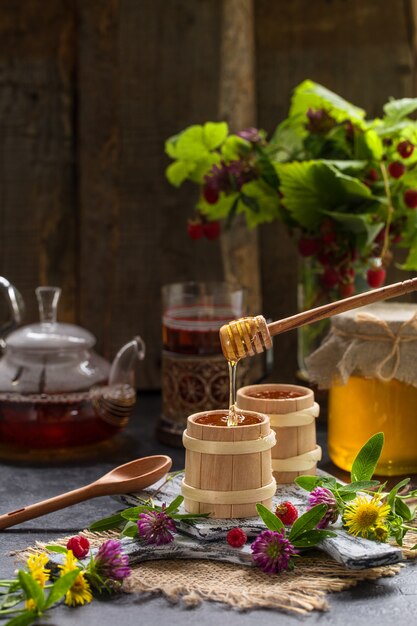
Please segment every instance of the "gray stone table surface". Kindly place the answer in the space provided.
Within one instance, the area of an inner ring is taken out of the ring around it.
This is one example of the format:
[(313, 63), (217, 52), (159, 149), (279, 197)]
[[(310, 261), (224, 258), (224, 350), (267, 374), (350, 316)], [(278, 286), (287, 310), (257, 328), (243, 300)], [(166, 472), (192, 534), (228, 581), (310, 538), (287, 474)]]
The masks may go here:
[[(194, 624), (197, 620), (201, 626), (223, 622), (230, 626), (245, 626), (260, 621), (267, 626), (274, 624), (289, 626), (302, 623), (338, 626), (368, 626), (417, 625), (417, 566), (410, 563), (397, 577), (364, 583), (346, 592), (329, 595), (330, 609), (327, 613), (314, 613), (301, 617), (265, 610), (259, 610), (242, 613), (219, 604), (205, 603), (195, 609), (187, 609), (180, 605), (172, 605), (163, 598), (144, 598), (137, 595), (123, 594), (109, 601), (97, 600), (90, 605), (76, 610), (61, 606), (51, 612), (48, 622), (51, 626), (73, 624), (111, 626), (117, 623), (126, 626), (150, 623), (165, 623), (171, 626)], [(184, 462), (183, 451), (157, 443), (154, 433), (160, 406), (160, 397), (157, 393), (147, 394), (142, 393), (133, 419), (127, 430), (89, 459), (72, 463), (47, 465), (0, 463), (0, 514), (91, 482), (113, 467), (138, 457), (158, 453), (169, 454), (173, 459), (173, 469), (182, 469)], [(50, 541), (62, 535), (74, 533), (95, 520), (117, 510), (117, 502), (108, 497), (101, 497), (0, 532), (0, 577), (9, 577), (15, 569), (15, 562), (9, 555), (10, 551), (26, 547), (37, 540)], [(325, 424), (319, 421), (319, 442), (325, 451)], [(334, 471), (325, 452), (321, 468)]]

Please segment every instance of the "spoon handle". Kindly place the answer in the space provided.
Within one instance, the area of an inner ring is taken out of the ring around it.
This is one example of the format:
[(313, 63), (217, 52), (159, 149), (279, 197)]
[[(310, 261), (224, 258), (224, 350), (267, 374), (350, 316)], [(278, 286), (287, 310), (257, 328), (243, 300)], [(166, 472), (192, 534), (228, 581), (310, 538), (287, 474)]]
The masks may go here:
[(97, 495), (100, 495), (99, 490), (93, 482), (92, 484), (74, 490), (51, 498), (16, 510), (0, 516), (0, 529), (4, 529), (26, 521), (69, 506), (88, 499)]

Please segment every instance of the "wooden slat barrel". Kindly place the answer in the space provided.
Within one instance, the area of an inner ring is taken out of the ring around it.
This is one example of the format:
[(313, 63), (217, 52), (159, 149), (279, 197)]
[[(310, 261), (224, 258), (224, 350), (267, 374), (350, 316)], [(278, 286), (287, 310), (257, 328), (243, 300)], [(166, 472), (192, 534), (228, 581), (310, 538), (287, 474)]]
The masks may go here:
[[(315, 475), (317, 463), (321, 458), (321, 449), (316, 442), (316, 418), (319, 414), (319, 406), (314, 400), (314, 394), (312, 390), (301, 386), (281, 384), (249, 385), (238, 390), (237, 395), (237, 406), (241, 409), (261, 412), (269, 415), (271, 427), (276, 433), (276, 444), (272, 450), (272, 464), (273, 474), (278, 484), (292, 483), (297, 476), (305, 474)], [(295, 397), (276, 398), (270, 396), (288, 394)]]
[(183, 437), (183, 442), (186, 449), (185, 475), (182, 487), (182, 493), (186, 510), (193, 513), (209, 513), (212, 518), (243, 518), (257, 515), (256, 503), (260, 502), (271, 509), (272, 497), (275, 493), (276, 483), (272, 475), (271, 462), (271, 450), (275, 443), (275, 433), (271, 430), (268, 417), (251, 411), (239, 411), (242, 415), (260, 418), (258, 423), (233, 427), (208, 425), (195, 422), (200, 416), (213, 415), (227, 415), (227, 411), (210, 411), (192, 415), (188, 418), (186, 430)]

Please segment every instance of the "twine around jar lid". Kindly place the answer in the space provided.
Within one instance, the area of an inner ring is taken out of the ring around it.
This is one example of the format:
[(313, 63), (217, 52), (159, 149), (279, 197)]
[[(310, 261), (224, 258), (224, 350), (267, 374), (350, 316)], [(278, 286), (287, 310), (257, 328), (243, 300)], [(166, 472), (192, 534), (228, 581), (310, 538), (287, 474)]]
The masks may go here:
[(312, 382), (316, 383), (322, 388), (328, 388), (335, 383), (346, 383), (350, 375), (355, 375), (389, 381), (394, 379), (417, 386), (417, 305), (406, 303), (378, 303), (335, 316), (332, 320), (330, 332), (322, 344), (307, 360), (308, 371)]

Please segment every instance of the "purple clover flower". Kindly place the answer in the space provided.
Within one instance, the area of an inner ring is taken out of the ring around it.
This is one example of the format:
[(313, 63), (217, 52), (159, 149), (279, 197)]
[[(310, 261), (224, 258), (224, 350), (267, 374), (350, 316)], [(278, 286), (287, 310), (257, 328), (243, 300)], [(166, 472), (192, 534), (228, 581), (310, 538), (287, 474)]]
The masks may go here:
[(285, 538), (285, 533), (284, 529), (280, 532), (268, 530), (262, 531), (251, 545), (252, 554), (252, 558), (255, 564), (267, 574), (275, 574), (287, 570), (291, 564), (291, 557), (299, 552), (294, 547), (289, 540)]
[(130, 576), (131, 572), (129, 565), (129, 557), (123, 553), (120, 541), (111, 539), (103, 543), (100, 547), (94, 559), (97, 572), (106, 579), (110, 579), (116, 581), (120, 581)]
[(165, 512), (165, 503), (160, 511), (151, 510), (140, 514), (137, 524), (138, 528), (138, 534), (149, 544), (153, 544), (160, 545), (169, 543), (175, 539), (173, 535), (177, 530), (174, 520)]
[(331, 524), (335, 523), (338, 517), (338, 511), (337, 502), (334, 496), (330, 490), (326, 488), (318, 486), (311, 491), (308, 497), (309, 505), (308, 510), (314, 506), (320, 504), (327, 504), (327, 510), (324, 516), (317, 525), (317, 529), (324, 529)]

